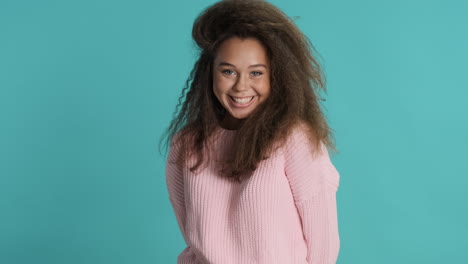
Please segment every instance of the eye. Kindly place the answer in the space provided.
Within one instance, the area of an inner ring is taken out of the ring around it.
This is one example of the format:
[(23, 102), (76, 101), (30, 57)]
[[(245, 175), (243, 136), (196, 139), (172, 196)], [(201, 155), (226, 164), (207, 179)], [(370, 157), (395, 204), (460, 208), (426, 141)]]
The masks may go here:
[(253, 76), (257, 77), (263, 74), (262, 72), (255, 71), (251, 73), (257, 73), (259, 74)]
[(233, 75), (228, 73), (231, 72), (233, 73), (233, 71), (228, 69), (224, 70), (221, 72), (224, 73), (228, 75)]

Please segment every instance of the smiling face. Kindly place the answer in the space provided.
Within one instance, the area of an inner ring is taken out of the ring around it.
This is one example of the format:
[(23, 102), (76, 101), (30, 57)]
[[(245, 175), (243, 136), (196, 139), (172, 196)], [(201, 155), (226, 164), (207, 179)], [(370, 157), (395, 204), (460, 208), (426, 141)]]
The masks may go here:
[(258, 105), (262, 103), (268, 96), (270, 92), (270, 68), (269, 59), (265, 48), (257, 39), (251, 38), (241, 39), (237, 37), (233, 37), (224, 41), (220, 46), (214, 60), (213, 67), (213, 91), (219, 101), (226, 110), (226, 115), (223, 121), (224, 126), (230, 129), (237, 129), (241, 121), (250, 115)]

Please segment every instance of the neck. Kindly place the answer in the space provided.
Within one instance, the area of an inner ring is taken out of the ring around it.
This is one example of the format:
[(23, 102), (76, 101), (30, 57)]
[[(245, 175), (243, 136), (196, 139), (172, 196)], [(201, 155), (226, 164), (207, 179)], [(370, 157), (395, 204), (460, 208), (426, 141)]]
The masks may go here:
[(224, 128), (230, 130), (236, 130), (240, 128), (245, 119), (237, 119), (233, 117), (228, 113), (226, 113), (220, 125)]

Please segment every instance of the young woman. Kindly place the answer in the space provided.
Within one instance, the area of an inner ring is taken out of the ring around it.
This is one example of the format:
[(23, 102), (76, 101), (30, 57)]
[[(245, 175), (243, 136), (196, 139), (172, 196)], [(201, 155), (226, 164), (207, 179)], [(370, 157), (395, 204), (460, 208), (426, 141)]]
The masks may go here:
[(336, 196), (340, 176), (330, 159), (327, 148), (335, 149), (332, 133), (320, 108), (318, 92), (325, 89), (324, 78), (320, 66), (312, 54), (313, 47), (309, 40), (281, 10), (266, 1), (258, 0), (224, 0), (209, 6), (195, 19), (192, 36), (199, 49), (199, 55), (176, 108), (175, 117), (166, 131), (167, 142), (170, 146), (166, 167), (166, 179), (169, 197), (180, 229), (187, 246), (178, 256), (178, 263), (245, 264), (249, 263), (280, 264), (308, 263), (321, 264), (336, 263), (340, 246), (337, 217)]

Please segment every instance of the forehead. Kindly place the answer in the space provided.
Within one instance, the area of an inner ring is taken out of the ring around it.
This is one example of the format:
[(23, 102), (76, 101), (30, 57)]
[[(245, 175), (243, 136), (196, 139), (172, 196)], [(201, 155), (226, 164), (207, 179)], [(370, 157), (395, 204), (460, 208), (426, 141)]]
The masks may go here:
[(228, 39), (221, 43), (221, 44), (216, 55), (215, 61), (218, 62), (222, 61), (231, 63), (237, 66), (247, 65), (261, 63), (268, 64), (268, 58), (267, 53), (265, 48), (259, 40), (252, 38), (241, 39), (237, 37), (233, 37)]

